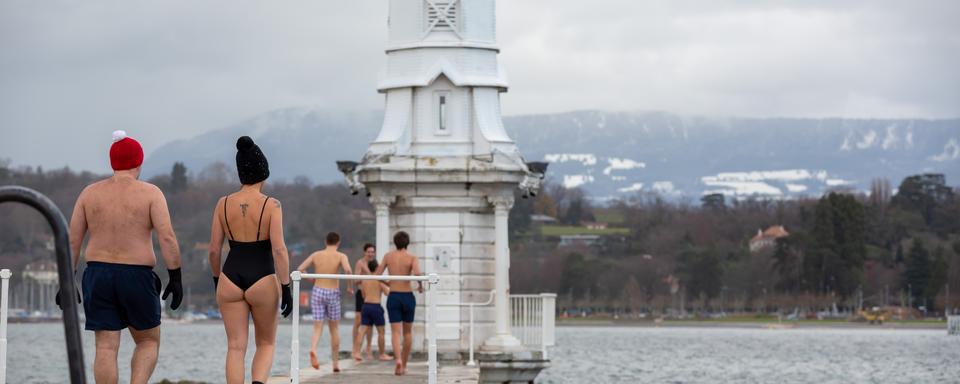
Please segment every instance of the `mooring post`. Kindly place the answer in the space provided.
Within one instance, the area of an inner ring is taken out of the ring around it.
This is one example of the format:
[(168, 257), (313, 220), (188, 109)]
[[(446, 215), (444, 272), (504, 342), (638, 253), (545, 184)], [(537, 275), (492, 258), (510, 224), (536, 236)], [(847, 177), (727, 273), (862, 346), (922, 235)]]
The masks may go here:
[(6, 373), (7, 341), (7, 326), (9, 302), (8, 303), (9, 289), (9, 279), (13, 273), (8, 269), (2, 269), (0, 272), (0, 279), (3, 279), (0, 283), (0, 311), (0, 384), (6, 384)]

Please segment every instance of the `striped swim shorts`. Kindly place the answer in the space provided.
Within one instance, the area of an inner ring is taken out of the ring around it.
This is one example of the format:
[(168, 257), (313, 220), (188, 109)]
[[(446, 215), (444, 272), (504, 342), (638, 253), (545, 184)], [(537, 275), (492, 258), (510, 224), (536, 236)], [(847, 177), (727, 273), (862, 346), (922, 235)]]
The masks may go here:
[(341, 297), (339, 289), (329, 289), (317, 287), (313, 287), (311, 298), (311, 305), (314, 321), (333, 320), (340, 320), (341, 314)]

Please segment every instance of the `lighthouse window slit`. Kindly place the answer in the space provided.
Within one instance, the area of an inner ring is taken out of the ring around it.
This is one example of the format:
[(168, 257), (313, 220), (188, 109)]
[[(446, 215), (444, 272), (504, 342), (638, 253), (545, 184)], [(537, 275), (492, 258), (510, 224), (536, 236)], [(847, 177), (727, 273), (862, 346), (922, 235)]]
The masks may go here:
[(444, 131), (447, 129), (446, 124), (446, 95), (440, 95), (439, 100), (438, 117), (439, 121), (438, 126), (440, 131)]

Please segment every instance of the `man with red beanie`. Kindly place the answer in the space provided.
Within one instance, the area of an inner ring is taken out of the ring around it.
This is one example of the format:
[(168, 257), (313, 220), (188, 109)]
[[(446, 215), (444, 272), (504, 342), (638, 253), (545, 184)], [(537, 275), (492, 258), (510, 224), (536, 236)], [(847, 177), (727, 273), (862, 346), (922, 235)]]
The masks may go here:
[[(161, 299), (161, 280), (153, 271), (156, 261), (151, 233), (155, 230), (169, 275), (169, 281), (163, 293), (163, 301), (172, 294), (171, 309), (177, 309), (182, 301), (181, 260), (177, 240), (172, 227), (166, 200), (160, 189), (154, 185), (138, 180), (144, 155), (140, 144), (122, 131), (115, 131), (109, 153), (113, 176), (87, 186), (78, 197), (70, 223), (70, 238), (74, 271), (77, 265), (84, 238), (89, 235), (84, 255), (86, 266), (82, 280), (83, 302), (86, 318), (85, 329), (95, 331), (96, 346), (94, 376), (97, 383), (118, 383), (117, 357), (122, 330), (127, 327), (136, 345), (131, 363), (130, 383), (147, 383), (156, 365), (159, 351)], [(57, 304), (61, 300), (58, 293)]]

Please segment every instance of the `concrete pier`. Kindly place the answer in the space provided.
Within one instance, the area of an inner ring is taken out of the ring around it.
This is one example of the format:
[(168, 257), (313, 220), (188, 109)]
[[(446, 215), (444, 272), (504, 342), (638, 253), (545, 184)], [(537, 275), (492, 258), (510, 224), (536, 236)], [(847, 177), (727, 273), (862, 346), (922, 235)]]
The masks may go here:
[[(382, 383), (411, 384), (427, 383), (427, 361), (412, 360), (408, 365), (408, 374), (399, 377), (394, 375), (394, 361), (364, 361), (356, 364), (352, 359), (342, 359), (339, 363), (342, 372), (333, 373), (331, 364), (320, 365), (319, 369), (306, 368), (301, 370), (301, 383), (306, 384), (334, 383), (377, 384)], [(462, 364), (450, 362), (451, 363), (441, 363), (438, 369), (438, 383), (459, 384), (475, 384), (479, 382), (479, 367), (468, 367)], [(267, 384), (288, 384), (290, 381), (289, 377), (271, 377)]]

